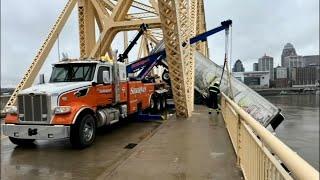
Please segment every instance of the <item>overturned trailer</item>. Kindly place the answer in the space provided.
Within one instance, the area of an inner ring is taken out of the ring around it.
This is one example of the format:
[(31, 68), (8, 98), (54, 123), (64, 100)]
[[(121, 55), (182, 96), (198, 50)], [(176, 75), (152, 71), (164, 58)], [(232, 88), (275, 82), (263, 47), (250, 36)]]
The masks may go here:
[[(281, 114), (281, 110), (267, 100), (256, 92), (237, 79), (232, 76), (230, 77), (231, 85), (231, 89), (228, 83), (228, 77), (226, 73), (225, 73), (222, 79), (220, 87), (221, 92), (223, 92), (228, 96), (232, 98), (235, 102), (249, 114), (265, 127), (271, 126), (275, 131), (277, 127), (284, 119), (283, 115)], [(197, 99), (203, 99), (207, 94), (208, 88), (211, 84), (217, 80), (220, 80), (222, 72), (222, 68), (218, 65), (198, 52), (195, 52), (195, 88)]]

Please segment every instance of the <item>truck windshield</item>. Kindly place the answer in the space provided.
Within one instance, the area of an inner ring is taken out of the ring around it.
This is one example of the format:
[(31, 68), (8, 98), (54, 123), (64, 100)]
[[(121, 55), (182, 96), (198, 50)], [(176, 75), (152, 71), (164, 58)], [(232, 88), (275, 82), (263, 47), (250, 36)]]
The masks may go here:
[(58, 64), (54, 65), (52, 73), (50, 80), (50, 82), (66, 82), (85, 81), (90, 81), (93, 79), (95, 67), (95, 64), (89, 63), (88, 64), (82, 63), (77, 64), (75, 63), (71, 63), (69, 64)]

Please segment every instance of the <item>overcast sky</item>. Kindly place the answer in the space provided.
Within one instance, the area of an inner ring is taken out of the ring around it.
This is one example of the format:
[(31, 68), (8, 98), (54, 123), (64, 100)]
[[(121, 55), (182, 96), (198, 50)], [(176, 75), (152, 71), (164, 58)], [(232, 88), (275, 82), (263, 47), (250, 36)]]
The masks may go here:
[[(319, 0), (252, 0), (240, 1), (222, 0), (218, 1), (210, 0), (205, 0), (205, 8), (207, 29), (217, 27), (221, 21), (228, 19), (233, 19), (233, 35), (232, 62), (234, 63), (236, 59), (242, 60), (247, 71), (252, 70), (252, 63), (265, 54), (274, 57), (275, 61), (274, 66), (280, 65), (280, 59), (282, 48), (287, 42), (291, 42), (299, 55), (304, 55), (319, 54)], [(1, 83), (2, 87), (13, 87), (18, 83), (33, 59), (38, 50), (56, 19), (59, 13), (65, 4), (67, 0), (52, 0), (48, 1), (40, 0), (1, 0)], [(78, 36), (77, 13), (75, 10), (71, 16), (59, 38), (60, 52), (64, 52), (68, 53), (69, 57), (79, 57), (78, 46), (79, 43)], [(224, 44), (224, 33), (222, 32), (213, 36), (208, 39), (211, 59), (219, 64), (223, 64)], [(58, 57), (56, 43), (41, 71), (48, 78), (51, 71), (51, 64), (57, 61)], [(119, 36), (113, 45), (113, 48), (122, 51), (122, 42)]]

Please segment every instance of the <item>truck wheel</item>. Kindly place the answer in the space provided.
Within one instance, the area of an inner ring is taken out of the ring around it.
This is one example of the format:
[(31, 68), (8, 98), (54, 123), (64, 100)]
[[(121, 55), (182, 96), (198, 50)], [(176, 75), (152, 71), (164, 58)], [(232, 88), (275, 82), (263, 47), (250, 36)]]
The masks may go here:
[(162, 72), (162, 80), (169, 84), (170, 83), (170, 79), (169, 72), (167, 70), (164, 70), (163, 74)]
[(166, 107), (166, 96), (164, 95), (162, 95), (161, 102), (161, 108), (163, 111)]
[(150, 104), (150, 109), (151, 113), (157, 113), (160, 109), (160, 103), (161, 105), (160, 100), (159, 98), (161, 98), (157, 95), (155, 94), (153, 95), (152, 96)]
[(156, 112), (160, 112), (161, 110), (161, 105), (162, 99), (159, 95), (156, 99), (156, 101), (155, 108)]
[(70, 141), (73, 147), (81, 149), (91, 145), (93, 142), (95, 138), (96, 129), (96, 125), (95, 120), (93, 116), (89, 114), (84, 114), (86, 115), (81, 116), (71, 128), (70, 137)]
[(34, 139), (20, 139), (12, 137), (9, 137), (9, 139), (12, 143), (17, 145), (20, 146), (24, 146), (34, 144), (32, 143), (36, 140)]
[(149, 109), (152, 111), (154, 109), (155, 105), (155, 100), (153, 95), (150, 99), (150, 105)]

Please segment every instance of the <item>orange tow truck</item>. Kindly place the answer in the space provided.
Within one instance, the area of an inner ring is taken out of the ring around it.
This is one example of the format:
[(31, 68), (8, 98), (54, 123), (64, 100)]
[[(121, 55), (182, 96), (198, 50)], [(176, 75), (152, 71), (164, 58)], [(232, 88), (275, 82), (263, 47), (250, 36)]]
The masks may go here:
[(166, 93), (162, 88), (161, 83), (144, 82), (135, 80), (133, 81), (128, 79), (126, 71), (126, 64), (119, 62), (112, 63), (94, 60), (66, 60), (54, 64), (52, 74), (49, 83), (36, 85), (21, 91), (18, 95), (17, 106), (9, 107), (7, 113), (3, 127), (3, 134), (7, 136), (14, 144), (23, 145), (31, 143), (35, 140), (40, 139), (47, 139), (70, 138), (70, 142), (74, 147), (83, 148), (92, 144), (95, 138), (96, 128), (115, 123), (131, 114), (144, 110), (156, 108), (157, 103), (163, 107), (166, 103), (164, 97), (156, 102), (154, 97)]

